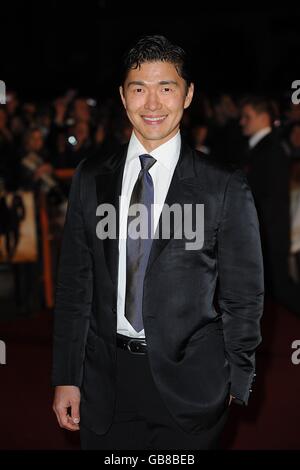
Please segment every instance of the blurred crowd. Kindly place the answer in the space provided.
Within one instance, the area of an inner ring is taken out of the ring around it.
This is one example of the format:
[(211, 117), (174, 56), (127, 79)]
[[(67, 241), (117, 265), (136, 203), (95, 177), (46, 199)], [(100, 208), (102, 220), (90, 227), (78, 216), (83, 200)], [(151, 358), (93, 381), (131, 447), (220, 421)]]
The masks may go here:
[[(211, 158), (234, 168), (240, 168), (246, 173), (255, 201), (259, 217), (265, 266), (266, 287), (269, 294), (291, 311), (300, 312), (300, 105), (292, 104), (290, 99), (279, 98), (275, 100), (257, 96), (243, 96), (235, 97), (225, 93), (212, 97), (200, 93), (196, 96), (190, 109), (186, 110), (182, 123), (182, 136), (199, 151), (199, 158)], [(76, 90), (69, 91), (50, 102), (21, 101), (15, 91), (7, 92), (7, 104), (0, 107), (0, 237), (4, 238), (13, 225), (15, 234), (13, 245), (18, 243), (18, 226), (25, 214), (20, 195), (21, 190), (30, 191), (34, 193), (37, 215), (40, 209), (38, 196), (41, 192), (45, 194), (50, 214), (54, 207), (64, 213), (71, 180), (61, 179), (58, 169), (74, 169), (83, 158), (100, 158), (129, 140), (132, 128), (119, 102), (111, 97), (100, 101), (90, 97), (80, 96)], [(7, 242), (5, 262), (11, 262), (11, 245)], [(6, 193), (14, 194), (9, 212), (5, 198)]]

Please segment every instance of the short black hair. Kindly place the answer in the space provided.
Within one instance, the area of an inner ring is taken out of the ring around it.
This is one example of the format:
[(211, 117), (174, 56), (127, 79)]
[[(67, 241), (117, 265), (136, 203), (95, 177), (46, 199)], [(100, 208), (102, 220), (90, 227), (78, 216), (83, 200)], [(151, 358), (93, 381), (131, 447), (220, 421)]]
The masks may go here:
[(126, 52), (123, 57), (123, 67), (121, 80), (123, 85), (130, 69), (135, 69), (140, 67), (142, 63), (159, 61), (173, 63), (179, 75), (185, 80), (188, 87), (191, 83), (191, 73), (190, 60), (185, 51), (179, 46), (172, 43), (165, 37), (161, 35), (146, 35), (148, 36), (143, 36), (132, 46)]
[(274, 122), (279, 116), (279, 112), (277, 107), (274, 101), (270, 99), (263, 96), (259, 96), (256, 95), (252, 96), (248, 96), (242, 99), (241, 103), (241, 107), (243, 107), (247, 105), (251, 106), (257, 113), (264, 113), (268, 114), (272, 122)]

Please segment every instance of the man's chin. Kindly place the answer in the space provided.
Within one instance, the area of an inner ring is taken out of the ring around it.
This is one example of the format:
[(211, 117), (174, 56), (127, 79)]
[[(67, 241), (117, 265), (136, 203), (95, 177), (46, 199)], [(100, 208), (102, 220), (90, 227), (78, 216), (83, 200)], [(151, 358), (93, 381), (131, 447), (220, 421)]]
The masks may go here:
[(168, 137), (168, 133), (163, 133), (151, 132), (147, 132), (142, 134), (144, 139), (151, 141), (157, 141), (162, 140)]
[(252, 137), (251, 136), (251, 134), (244, 132), (242, 132), (243, 137), (248, 138)]

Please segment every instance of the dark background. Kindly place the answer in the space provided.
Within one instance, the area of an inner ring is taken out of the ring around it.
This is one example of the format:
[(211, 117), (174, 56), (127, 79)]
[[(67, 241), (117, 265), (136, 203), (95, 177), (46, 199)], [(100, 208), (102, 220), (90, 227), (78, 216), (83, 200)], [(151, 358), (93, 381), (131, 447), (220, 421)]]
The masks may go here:
[(171, 3), (165, 6), (160, 2), (129, 2), (122, 6), (111, 0), (92, 0), (84, 2), (65, 2), (53, 0), (44, 2), (22, 1), (11, 1), (1, 6), (1, 60), (0, 79), (4, 80), (8, 89), (16, 89), (21, 97), (28, 99), (51, 98), (71, 87), (77, 88), (81, 93), (100, 97), (114, 94), (118, 83), (118, 66), (123, 50), (142, 33), (161, 33), (184, 47), (192, 55), (195, 79), (198, 89), (212, 95), (222, 92), (237, 93), (256, 92), (274, 95), (290, 93), (291, 82), (297, 78), (297, 73), (300, 69), (300, 8), (287, 8), (257, 9), (204, 8), (193, 2)]

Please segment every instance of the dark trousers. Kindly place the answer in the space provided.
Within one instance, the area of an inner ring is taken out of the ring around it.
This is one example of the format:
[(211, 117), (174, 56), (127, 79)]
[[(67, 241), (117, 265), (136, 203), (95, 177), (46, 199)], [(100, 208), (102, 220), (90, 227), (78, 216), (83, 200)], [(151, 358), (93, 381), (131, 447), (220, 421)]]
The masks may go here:
[(179, 449), (216, 449), (228, 415), (228, 410), (224, 413), (219, 421), (211, 428), (196, 435), (188, 434), (178, 426), (168, 411), (161, 398), (152, 378), (147, 355), (135, 355), (125, 350), (117, 348), (117, 389), (116, 408), (113, 422), (107, 433), (103, 435), (98, 435), (86, 428), (81, 421), (80, 428), (81, 448), (85, 450), (89, 449), (98, 450), (102, 449), (111, 450), (128, 449), (132, 450)]

